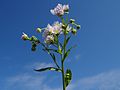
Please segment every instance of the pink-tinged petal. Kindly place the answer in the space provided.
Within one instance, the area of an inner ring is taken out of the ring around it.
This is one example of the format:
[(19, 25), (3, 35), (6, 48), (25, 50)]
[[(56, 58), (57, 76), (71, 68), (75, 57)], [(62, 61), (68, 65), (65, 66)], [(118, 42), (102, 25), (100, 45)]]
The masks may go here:
[(54, 10), (50, 10), (50, 11), (54, 16), (55, 14)]

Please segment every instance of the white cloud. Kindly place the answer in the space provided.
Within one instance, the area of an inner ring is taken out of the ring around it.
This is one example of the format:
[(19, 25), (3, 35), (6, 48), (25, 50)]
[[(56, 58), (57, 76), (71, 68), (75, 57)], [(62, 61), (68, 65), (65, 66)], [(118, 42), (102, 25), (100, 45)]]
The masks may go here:
[[(82, 78), (77, 81), (74, 81), (76, 82), (70, 84), (67, 89), (68, 90), (120, 90), (120, 69), (116, 70), (113, 70), (106, 72), (101, 73), (97, 75), (88, 77)], [(50, 84), (49, 84), (44, 81), (49, 81), (48, 79), (46, 76), (41, 76), (41, 74), (32, 73), (32, 74), (28, 72), (29, 73), (25, 73), (11, 77), (8, 78), (5, 84), (5, 89), (1, 89), (4, 90), (20, 90), (18, 89), (23, 90), (61, 90), (63, 89), (59, 87), (63, 87), (62, 86), (54, 88), (51, 87)], [(52, 64), (40, 63), (34, 63), (32, 66), (33, 67), (40, 68), (50, 66), (52, 66)], [(49, 82), (53, 82), (54, 82), (54, 79), (52, 79), (52, 81)], [(30, 66), (32, 65), (28, 66), (30, 67)]]
[(113, 70), (111, 71), (102, 73), (95, 76), (85, 78), (81, 79), (77, 82), (70, 85), (68, 90), (79, 90), (77, 89), (82, 90), (120, 90), (120, 70)]
[(62, 90), (59, 88), (56, 89), (55, 87), (55, 89), (51, 88), (47, 85), (46, 84), (45, 82), (49, 80), (46, 80), (46, 77), (41, 76), (37, 75), (33, 75), (29, 73), (26, 73), (12, 77), (8, 78), (7, 81), (6, 86), (4, 90), (20, 90), (18, 89), (23, 90)]
[(28, 65), (25, 66), (26, 69), (32, 69), (30, 68), (34, 69), (38, 69), (47, 67), (51, 67), (56, 66), (51, 63), (47, 63), (35, 62), (35, 63)]

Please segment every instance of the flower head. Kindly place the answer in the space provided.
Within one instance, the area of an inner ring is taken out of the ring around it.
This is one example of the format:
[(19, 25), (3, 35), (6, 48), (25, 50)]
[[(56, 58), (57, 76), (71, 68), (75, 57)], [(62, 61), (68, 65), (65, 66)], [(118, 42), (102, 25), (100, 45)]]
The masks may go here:
[(48, 37), (46, 36), (51, 35), (61, 34), (62, 32), (62, 23), (60, 23), (58, 21), (54, 22), (55, 23), (51, 26), (49, 23), (47, 26), (43, 34), (44, 37)]
[(49, 23), (44, 31), (43, 36), (46, 37), (51, 34), (53, 33), (53, 28)]
[(68, 31), (66, 32), (71, 32), (72, 28), (72, 27), (68, 25), (66, 29)]
[(50, 11), (53, 15), (62, 16), (63, 16), (66, 11), (67, 13), (69, 9), (69, 5), (66, 5), (58, 4), (55, 8), (50, 10)]
[(61, 34), (62, 32), (62, 23), (59, 23), (57, 20), (53, 25), (53, 34)]
[(54, 9), (50, 10), (53, 15), (61, 16), (64, 15), (64, 12), (62, 4), (58, 4)]
[(48, 44), (52, 44), (54, 41), (54, 39), (53, 35), (48, 35), (45, 39), (45, 43)]
[(64, 12), (68, 12), (69, 10), (69, 5), (63, 5), (63, 8)]
[(22, 34), (21, 39), (25, 40), (29, 40), (29, 39), (28, 35), (23, 32), (23, 36)]

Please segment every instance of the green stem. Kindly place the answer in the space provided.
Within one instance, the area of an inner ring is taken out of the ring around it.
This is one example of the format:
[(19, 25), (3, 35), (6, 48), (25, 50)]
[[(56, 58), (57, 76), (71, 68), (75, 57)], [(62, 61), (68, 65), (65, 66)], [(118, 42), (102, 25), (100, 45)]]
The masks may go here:
[[(63, 58), (61, 54), (62, 80), (63, 81), (63, 90), (66, 90), (66, 84), (65, 85), (64, 62), (62, 58)], [(63, 56), (65, 55), (66, 52), (66, 45), (65, 44), (66, 43), (66, 33), (64, 34), (64, 45), (65, 46), (63, 50), (65, 50), (63, 51)], [(66, 31), (65, 31), (66, 32)]]
[(62, 62), (61, 61), (62, 65), (62, 76), (63, 86), (63, 90), (66, 90), (65, 80), (64, 71), (64, 63)]

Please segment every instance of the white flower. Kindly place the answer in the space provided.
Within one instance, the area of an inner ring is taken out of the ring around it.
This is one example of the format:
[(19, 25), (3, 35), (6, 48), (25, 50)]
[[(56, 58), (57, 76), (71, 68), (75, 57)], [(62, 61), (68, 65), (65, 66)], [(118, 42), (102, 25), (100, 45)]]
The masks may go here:
[(29, 38), (28, 35), (23, 32), (23, 36), (22, 34), (21, 39), (26, 40), (30, 39)]
[(54, 15), (60, 16), (64, 15), (64, 12), (62, 4), (59, 4), (53, 9), (49, 11)]
[(50, 44), (54, 42), (54, 38), (53, 35), (48, 35), (45, 39), (45, 43), (48, 44)]
[(57, 20), (53, 25), (54, 31), (53, 29), (53, 34), (61, 34), (62, 32), (62, 23), (59, 23)]
[(66, 29), (68, 31), (66, 32), (71, 32), (72, 29), (73, 28), (68, 25)]
[(69, 8), (69, 5), (63, 5), (63, 10), (66, 12), (68, 12)]
[(55, 35), (53, 34), (57, 35), (55, 34), (61, 34), (62, 32), (62, 23), (60, 23), (57, 21), (55, 22), (54, 23), (52, 26), (49, 24), (47, 26), (43, 34), (44, 37), (47, 37), (49, 35)]
[(55, 29), (49, 24), (48, 24), (43, 34), (44, 37), (48, 37), (47, 36), (53, 33), (53, 29)]
[(55, 8), (50, 10), (50, 12), (54, 15), (60, 16), (64, 15), (65, 12), (68, 12), (69, 8), (69, 5), (66, 5), (58, 4)]

